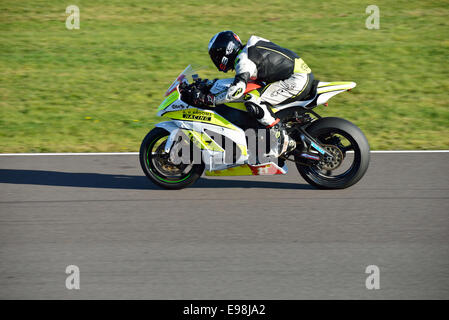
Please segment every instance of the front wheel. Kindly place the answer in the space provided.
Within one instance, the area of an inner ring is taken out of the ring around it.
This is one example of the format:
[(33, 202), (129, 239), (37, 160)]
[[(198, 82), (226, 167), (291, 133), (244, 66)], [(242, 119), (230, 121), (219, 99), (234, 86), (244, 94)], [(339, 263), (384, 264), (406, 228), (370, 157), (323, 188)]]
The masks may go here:
[(318, 164), (309, 166), (298, 163), (300, 159), (295, 159), (297, 168), (302, 177), (310, 184), (323, 189), (340, 189), (350, 187), (359, 181), (367, 171), (370, 158), (370, 150), (368, 142), (362, 131), (354, 124), (344, 119), (331, 117), (322, 118), (312, 123), (306, 130), (315, 139), (333, 156), (331, 157), (326, 155)]
[(145, 174), (151, 181), (160, 186), (167, 189), (179, 189), (184, 188), (194, 183), (202, 174), (204, 170), (204, 164), (183, 164), (175, 165), (170, 162), (169, 153), (164, 152), (165, 143), (170, 133), (164, 129), (156, 127), (148, 133), (142, 142), (139, 155), (141, 166)]

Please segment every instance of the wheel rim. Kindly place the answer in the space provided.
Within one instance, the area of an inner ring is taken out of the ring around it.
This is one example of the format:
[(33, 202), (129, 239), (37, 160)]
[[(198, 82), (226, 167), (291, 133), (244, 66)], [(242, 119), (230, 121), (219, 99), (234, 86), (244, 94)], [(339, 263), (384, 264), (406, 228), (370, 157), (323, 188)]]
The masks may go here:
[(166, 134), (165, 136), (159, 137), (155, 139), (148, 145), (145, 156), (145, 162), (148, 169), (152, 174), (157, 179), (167, 183), (178, 183), (188, 179), (191, 175), (193, 168), (192, 164), (187, 165), (185, 164), (175, 165), (170, 162), (168, 153), (166, 153), (164, 149), (165, 143), (168, 137)]
[[(361, 161), (361, 156), (359, 147), (356, 141), (347, 133), (341, 130), (333, 129), (322, 130), (317, 136), (317, 139), (324, 147), (329, 152), (335, 156), (331, 159), (323, 160), (317, 165), (309, 167), (309, 171), (315, 176), (328, 181), (335, 181), (344, 179), (356, 173)], [(341, 161), (338, 163), (334, 162), (336, 161)], [(342, 156), (342, 159), (337, 158)]]

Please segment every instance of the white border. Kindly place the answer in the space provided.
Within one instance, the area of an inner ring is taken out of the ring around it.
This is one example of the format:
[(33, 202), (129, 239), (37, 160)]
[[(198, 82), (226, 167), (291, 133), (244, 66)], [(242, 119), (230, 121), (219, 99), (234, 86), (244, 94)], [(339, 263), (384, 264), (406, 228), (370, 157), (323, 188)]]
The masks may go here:
[[(103, 153), (4, 153), (0, 153), (0, 157), (3, 156), (110, 156), (133, 155), (138, 155), (138, 152), (105, 152)], [(372, 150), (371, 153), (449, 153), (449, 150)]]
[(372, 150), (371, 153), (448, 153), (449, 151), (449, 150)]

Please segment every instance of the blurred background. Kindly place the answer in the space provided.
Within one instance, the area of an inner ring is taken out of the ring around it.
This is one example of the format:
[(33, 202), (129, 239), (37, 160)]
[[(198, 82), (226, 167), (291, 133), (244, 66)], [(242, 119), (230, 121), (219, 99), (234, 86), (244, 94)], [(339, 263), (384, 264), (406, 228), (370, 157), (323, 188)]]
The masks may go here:
[[(279, 1), (191, 1), (129, 0), (9, 1), (1, 0), (0, 5), (0, 27), (1, 39), (0, 62), (0, 152), (92, 152), (137, 151), (144, 136), (159, 119), (155, 115), (164, 93), (176, 76), (189, 64), (208, 66), (200, 76), (213, 78), (225, 76), (215, 71), (207, 51), (208, 42), (215, 33), (224, 30), (234, 30), (244, 42), (253, 34), (266, 38), (299, 54), (313, 70), (316, 78), (322, 81), (355, 81), (358, 85), (352, 92), (339, 95), (330, 101), (329, 106), (315, 109), (321, 114), (344, 117), (358, 125), (366, 134), (373, 149), (449, 149), (448, 126), (449, 122), (448, 93), (449, 1)], [(364, 23), (369, 16), (364, 9), (372, 3), (380, 8), (380, 29), (368, 30)], [(68, 30), (65, 23), (68, 16), (65, 8), (74, 4), (80, 8), (80, 30)]]

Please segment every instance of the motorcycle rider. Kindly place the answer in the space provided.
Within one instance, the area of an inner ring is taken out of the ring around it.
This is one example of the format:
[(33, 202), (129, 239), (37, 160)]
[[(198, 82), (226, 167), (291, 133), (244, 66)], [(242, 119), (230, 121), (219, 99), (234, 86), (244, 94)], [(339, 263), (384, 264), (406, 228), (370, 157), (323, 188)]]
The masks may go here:
[[(235, 70), (236, 75), (232, 84), (226, 91), (214, 95), (197, 92), (196, 99), (199, 103), (205, 105), (217, 105), (243, 99), (248, 112), (252, 115), (263, 125), (270, 129), (277, 139), (277, 145), (268, 155), (277, 157), (288, 151), (293, 150), (296, 146), (295, 141), (289, 137), (285, 130), (279, 123), (280, 119), (272, 112), (271, 107), (280, 104), (285, 104), (296, 100), (300, 100), (308, 94), (312, 86), (313, 76), (311, 70), (307, 65), (296, 53), (281, 47), (266, 39), (252, 35), (245, 46), (233, 31), (223, 31), (214, 35), (209, 43), (208, 49), (210, 57), (218, 70), (225, 73), (230, 70)], [(266, 84), (258, 94), (244, 94), (247, 84), (249, 80), (259, 80)]]

